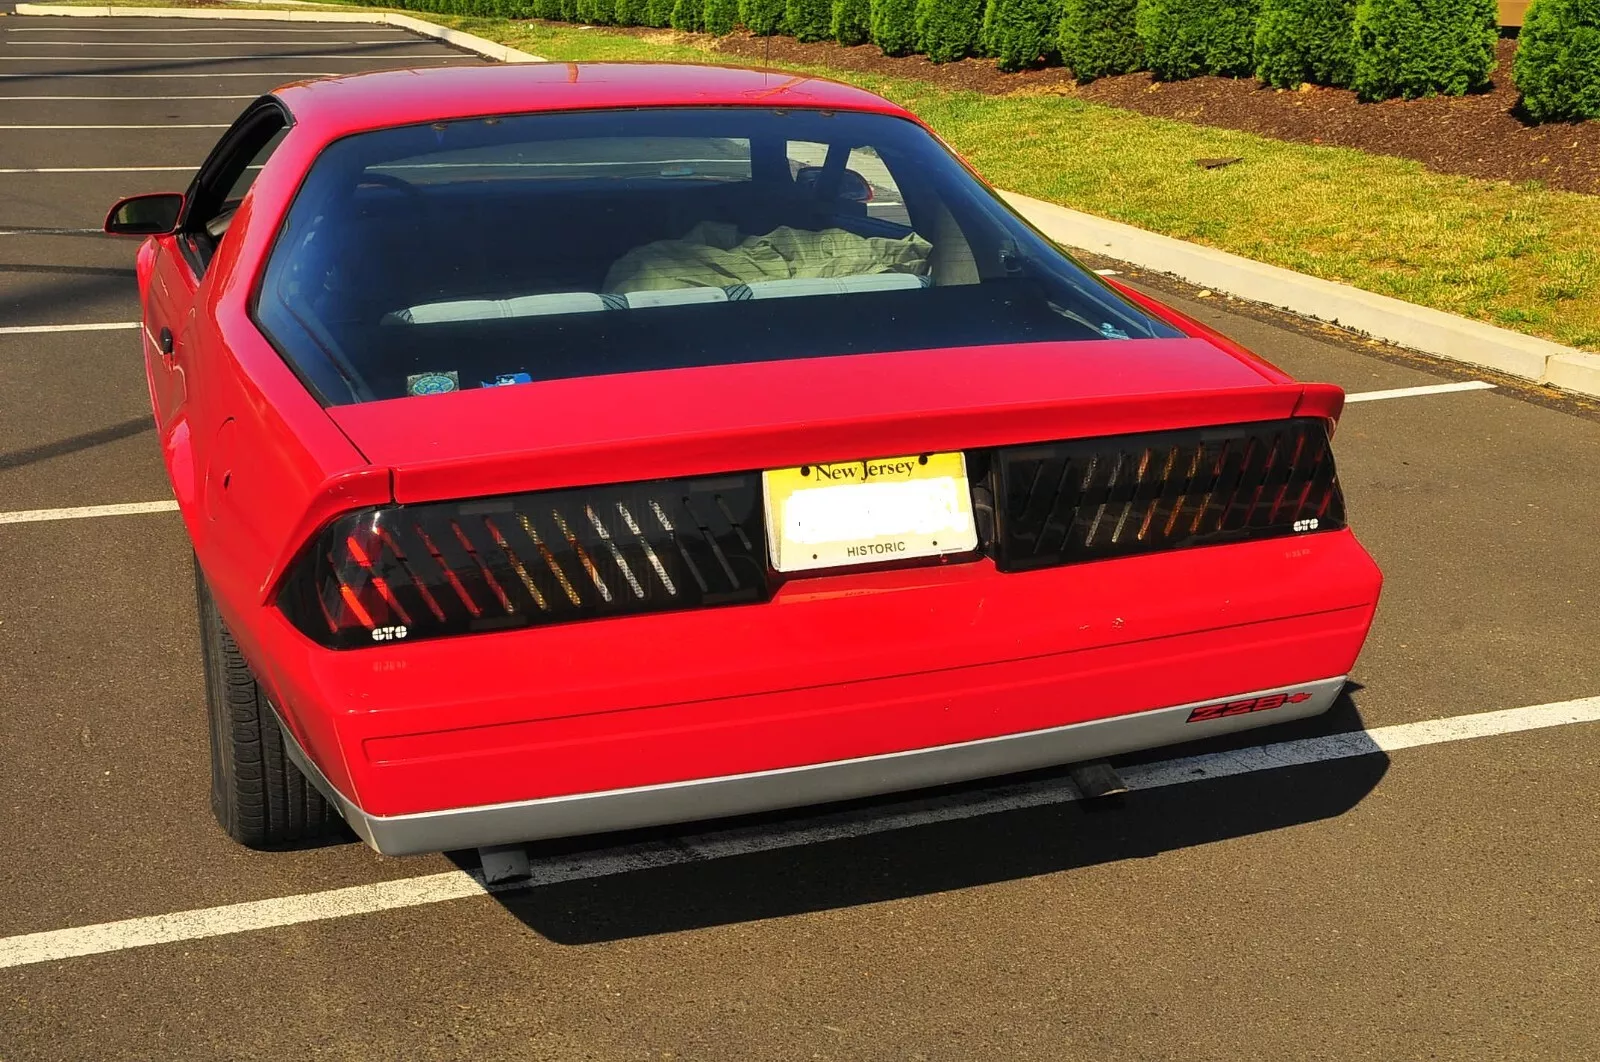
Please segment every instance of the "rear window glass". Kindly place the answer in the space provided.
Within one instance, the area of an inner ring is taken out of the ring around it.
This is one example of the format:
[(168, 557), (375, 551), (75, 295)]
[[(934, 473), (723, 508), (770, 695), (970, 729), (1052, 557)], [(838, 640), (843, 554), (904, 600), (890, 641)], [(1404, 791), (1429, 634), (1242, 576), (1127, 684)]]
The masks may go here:
[(365, 133), (335, 142), (314, 164), (289, 213), (266, 270), (256, 309), (261, 326), (325, 401), (338, 404), (560, 378), (781, 359), (1058, 340), (1119, 340), (1179, 334), (1128, 302), (1020, 221), (916, 124), (887, 115), (739, 107), (580, 112), (465, 120)]

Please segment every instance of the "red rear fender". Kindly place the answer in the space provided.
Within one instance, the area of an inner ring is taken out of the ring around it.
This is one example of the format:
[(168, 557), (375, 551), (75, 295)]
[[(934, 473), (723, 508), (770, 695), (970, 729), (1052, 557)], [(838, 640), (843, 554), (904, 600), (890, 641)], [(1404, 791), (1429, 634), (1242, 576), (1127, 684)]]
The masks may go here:
[(1221, 350), (1250, 365), (1267, 378), (1288, 383), (1293, 378), (1266, 359), (1200, 321), (1169, 306), (1150, 296), (1112, 278), (1106, 277), (1107, 283), (1142, 308), (1196, 338), (1205, 339)]

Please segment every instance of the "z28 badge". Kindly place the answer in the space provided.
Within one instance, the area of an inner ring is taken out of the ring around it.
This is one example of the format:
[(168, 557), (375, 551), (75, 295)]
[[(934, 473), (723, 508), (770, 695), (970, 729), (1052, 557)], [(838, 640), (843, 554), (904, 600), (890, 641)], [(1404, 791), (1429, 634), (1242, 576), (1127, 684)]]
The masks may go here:
[(1277, 694), (1236, 700), (1197, 707), (1190, 714), (1186, 722), (1206, 721), (1278, 708), (1285, 704), (1298, 704), (1310, 699), (1312, 695), (1304, 691), (1288, 694)]

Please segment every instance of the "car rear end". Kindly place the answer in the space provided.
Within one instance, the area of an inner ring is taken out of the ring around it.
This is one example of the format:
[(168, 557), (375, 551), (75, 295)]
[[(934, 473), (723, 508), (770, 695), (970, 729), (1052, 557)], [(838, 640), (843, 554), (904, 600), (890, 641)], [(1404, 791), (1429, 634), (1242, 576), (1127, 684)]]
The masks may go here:
[[(333, 232), (327, 210), (296, 207), (260, 289), (258, 319), (329, 406), (328, 415), (373, 466), (390, 470), (391, 501), (341, 514), (303, 544), (252, 621), (253, 660), (293, 739), (291, 753), (375, 848), (394, 853), (477, 846), (730, 815), (912, 789), (1181, 742), (1324, 712), (1337, 698), (1373, 618), (1381, 576), (1348, 529), (1330, 441), (1343, 401), (1334, 387), (1297, 384), (1255, 358), (1185, 332), (1077, 267), (1012, 217), (906, 118), (750, 108), (601, 121), (465, 130), (453, 156), (447, 131), (369, 144), (340, 171), (357, 220)], [(382, 283), (330, 282), (315, 245), (406, 253), (394, 240), (465, 225), (486, 198), (573, 240), (589, 218), (592, 238), (565, 263), (518, 224)], [(356, 176), (405, 174), (405, 200)], [(473, 265), (511, 245), (528, 250), (474, 276)]]

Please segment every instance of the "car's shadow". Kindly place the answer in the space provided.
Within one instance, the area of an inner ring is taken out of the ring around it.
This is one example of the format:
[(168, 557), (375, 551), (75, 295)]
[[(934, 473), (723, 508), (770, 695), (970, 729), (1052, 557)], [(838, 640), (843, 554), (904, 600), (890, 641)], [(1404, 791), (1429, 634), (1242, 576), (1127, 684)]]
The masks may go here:
[[(1356, 806), (1383, 776), (1390, 761), (1374, 747), (1369, 754), (1133, 792), (1126, 796), (1085, 803), (1068, 801), (710, 859), (685, 858), (656, 866), (495, 893), (506, 909), (535, 931), (558, 944), (586, 944), (894, 900), (1140, 858), (1334, 817)], [(1329, 713), (1316, 719), (1116, 760), (1129, 764), (1364, 729), (1350, 687)], [(700, 841), (719, 833), (700, 825), (607, 836), (602, 843), (547, 843), (529, 847), (534, 862), (603, 859), (620, 846), (669, 846), (690, 831)], [(718, 825), (743, 837), (801, 828), (819, 812), (759, 816)], [(911, 799), (925, 807), (929, 792), (849, 805), (850, 818), (891, 816)], [(957, 803), (997, 784), (989, 782), (937, 791), (939, 803)], [(1010, 778), (1005, 783), (1050, 781), (1066, 773), (1054, 771)], [(477, 870), (476, 854), (462, 851), (450, 855), (463, 869)]]

